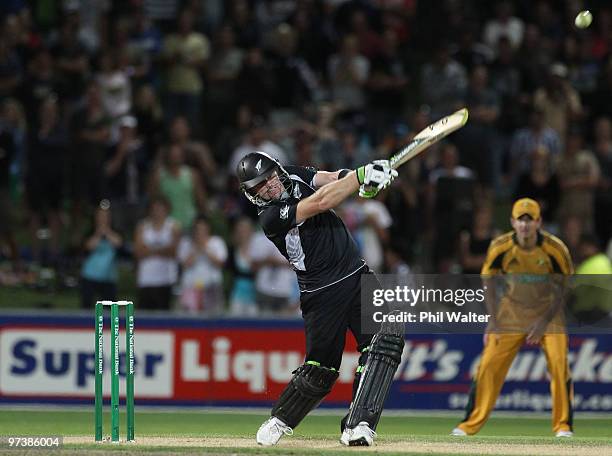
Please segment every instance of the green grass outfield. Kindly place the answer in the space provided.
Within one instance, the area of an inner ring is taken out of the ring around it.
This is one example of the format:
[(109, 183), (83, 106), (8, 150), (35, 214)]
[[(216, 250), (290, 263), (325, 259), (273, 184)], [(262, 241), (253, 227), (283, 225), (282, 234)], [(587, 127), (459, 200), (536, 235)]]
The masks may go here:
[[(265, 418), (265, 414), (229, 412), (141, 411), (136, 414), (136, 444), (94, 444), (93, 439), (93, 413), (88, 411), (54, 410), (24, 410), (0, 409), (0, 435), (24, 436), (29, 435), (45, 436), (60, 435), (67, 439), (63, 450), (52, 454), (79, 454), (85, 452), (95, 454), (284, 454), (340, 455), (369, 449), (347, 449), (337, 443), (339, 436), (339, 416), (326, 414), (310, 416), (295, 430), (293, 437), (285, 437), (277, 447), (271, 449), (256, 447), (254, 440), (255, 431)], [(459, 413), (456, 418), (424, 415), (383, 417), (378, 428), (379, 436), (375, 450), (385, 454), (432, 454), (443, 455), (466, 454), (591, 454), (599, 456), (612, 455), (612, 418), (577, 418), (575, 425), (576, 436), (572, 439), (557, 439), (552, 437), (549, 418), (515, 417), (492, 417), (478, 436), (459, 438), (447, 435), (460, 417)], [(125, 436), (125, 420), (122, 414), (121, 435)], [(106, 412), (105, 435), (109, 430), (109, 416)]]

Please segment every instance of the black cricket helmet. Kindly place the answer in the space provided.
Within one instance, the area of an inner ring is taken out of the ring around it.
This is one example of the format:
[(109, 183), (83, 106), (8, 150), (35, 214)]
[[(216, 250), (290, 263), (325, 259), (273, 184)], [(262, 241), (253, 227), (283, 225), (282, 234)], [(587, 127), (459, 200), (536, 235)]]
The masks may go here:
[(259, 184), (265, 181), (269, 178), (276, 172), (285, 190), (281, 199), (283, 199), (290, 195), (292, 190), (292, 182), (287, 172), (277, 159), (263, 152), (257, 151), (246, 155), (240, 161), (237, 167), (236, 173), (240, 184), (240, 189), (249, 200), (254, 204), (261, 207), (267, 206), (271, 204), (274, 200), (265, 200), (253, 191)]

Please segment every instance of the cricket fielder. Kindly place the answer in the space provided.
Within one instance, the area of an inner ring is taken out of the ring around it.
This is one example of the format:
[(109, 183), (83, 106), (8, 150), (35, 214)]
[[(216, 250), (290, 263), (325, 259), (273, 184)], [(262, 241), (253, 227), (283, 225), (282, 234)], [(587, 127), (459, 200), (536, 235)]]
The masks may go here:
[(356, 244), (343, 222), (332, 209), (358, 190), (361, 197), (373, 197), (397, 176), (387, 160), (378, 160), (354, 170), (342, 170), (334, 172), (316, 171), (312, 168), (283, 166), (267, 154), (256, 152), (247, 155), (238, 163), (237, 172), (241, 190), (248, 200), (258, 207), (259, 220), (266, 235), (292, 265), (298, 277), (302, 315), (305, 323), (306, 343), (306, 361), (293, 372), (293, 377), (272, 409), (271, 417), (262, 424), (256, 435), (257, 444), (266, 446), (275, 445), (283, 435), (290, 435), (307, 414), (330, 392), (338, 376), (347, 328), (351, 330), (361, 354), (353, 388), (353, 399), (349, 413), (341, 423), (341, 444), (352, 446), (368, 446), (373, 444), (377, 424), (394, 374), (400, 360), (404, 344), (403, 334), (378, 332), (374, 337), (361, 332), (361, 275), (372, 273), (361, 257)]
[(573, 389), (567, 360), (568, 340), (562, 320), (562, 308), (564, 301), (564, 285), (554, 281), (573, 273), (572, 261), (567, 248), (562, 241), (541, 229), (541, 212), (537, 202), (527, 197), (514, 202), (511, 220), (513, 230), (496, 238), (491, 242), (481, 273), (486, 284), (488, 276), (493, 280), (497, 274), (505, 274), (509, 285), (501, 299), (498, 308), (492, 309), (491, 302), (497, 300), (488, 293), (495, 293), (496, 285), (487, 283), (487, 303), (491, 316), (490, 325), (483, 338), (484, 344), (481, 361), (473, 380), (464, 420), (450, 434), (457, 436), (472, 435), (477, 433), (485, 423), (494, 407), (509, 368), (523, 343), (540, 346), (545, 353), (550, 379), (550, 388), (552, 399), (552, 429), (557, 437), (572, 437), (572, 409)]

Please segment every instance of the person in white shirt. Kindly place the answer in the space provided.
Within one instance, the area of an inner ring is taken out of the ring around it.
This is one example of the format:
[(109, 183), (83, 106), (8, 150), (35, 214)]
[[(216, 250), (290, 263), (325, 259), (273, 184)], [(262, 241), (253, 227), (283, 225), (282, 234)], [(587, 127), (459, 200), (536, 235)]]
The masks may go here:
[(172, 287), (176, 283), (178, 275), (178, 264), (176, 258), (177, 248), (180, 238), (180, 229), (178, 223), (169, 216), (170, 210), (170, 203), (164, 197), (156, 197), (150, 201), (148, 216), (138, 224), (136, 229), (134, 254), (138, 262), (137, 275), (137, 283), (139, 290), (138, 304), (144, 309), (169, 310), (172, 296)]
[(286, 259), (278, 250), (274, 244), (265, 236), (263, 232), (259, 231), (253, 237), (251, 242), (250, 253), (252, 268), (255, 272), (256, 303), (261, 313), (280, 313), (289, 309), (296, 286), (296, 277), (292, 268)]
[(220, 315), (224, 309), (223, 268), (228, 255), (227, 246), (222, 238), (211, 234), (210, 224), (205, 216), (198, 216), (194, 224), (192, 237), (183, 238), (178, 249), (178, 257), (183, 269), (181, 281), (181, 294), (180, 303), (183, 310), (194, 313), (201, 313), (211, 315)]

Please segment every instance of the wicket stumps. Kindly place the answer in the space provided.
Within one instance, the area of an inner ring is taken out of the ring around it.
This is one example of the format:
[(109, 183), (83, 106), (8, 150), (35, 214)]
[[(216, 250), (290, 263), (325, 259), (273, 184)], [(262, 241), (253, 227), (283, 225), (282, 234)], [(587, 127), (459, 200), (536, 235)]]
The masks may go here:
[(124, 306), (126, 310), (125, 314), (126, 336), (126, 410), (127, 414), (126, 431), (126, 441), (134, 441), (134, 307), (132, 301), (97, 301), (95, 308), (95, 438), (97, 442), (103, 441), (103, 354), (104, 306), (110, 306), (111, 310), (111, 415), (111, 442), (119, 442), (119, 333), (120, 327), (119, 306)]

